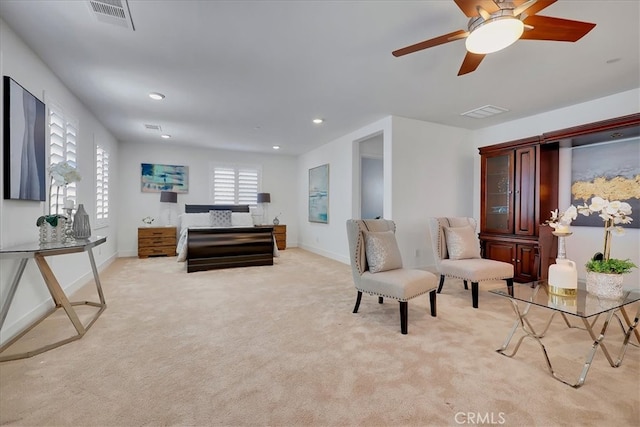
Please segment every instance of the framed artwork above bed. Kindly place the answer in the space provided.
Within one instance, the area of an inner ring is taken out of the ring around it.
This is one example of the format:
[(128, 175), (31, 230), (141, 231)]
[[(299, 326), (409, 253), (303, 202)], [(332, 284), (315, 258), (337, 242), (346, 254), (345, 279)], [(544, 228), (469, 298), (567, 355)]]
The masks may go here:
[(141, 192), (156, 193), (163, 191), (169, 191), (179, 193), (188, 193), (188, 166), (141, 163)]

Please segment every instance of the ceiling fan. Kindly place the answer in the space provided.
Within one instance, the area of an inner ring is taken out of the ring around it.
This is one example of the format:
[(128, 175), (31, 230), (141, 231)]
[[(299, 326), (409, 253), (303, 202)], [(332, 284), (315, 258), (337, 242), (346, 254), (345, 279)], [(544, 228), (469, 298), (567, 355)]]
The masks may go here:
[(396, 58), (401, 56), (457, 40), (466, 39), (466, 46), (467, 52), (459, 72), (458, 76), (473, 72), (488, 53), (492, 53), (505, 48), (519, 39), (576, 42), (594, 28), (597, 24), (551, 17), (534, 15), (558, 0), (453, 0), (456, 4), (470, 19), (468, 25), (468, 31), (460, 30), (402, 48), (391, 52)]

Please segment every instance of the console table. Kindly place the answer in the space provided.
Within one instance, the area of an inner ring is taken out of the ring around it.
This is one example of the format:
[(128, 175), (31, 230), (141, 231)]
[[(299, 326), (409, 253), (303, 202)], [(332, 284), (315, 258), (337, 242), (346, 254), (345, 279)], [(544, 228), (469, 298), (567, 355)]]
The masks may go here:
[[(84, 335), (106, 308), (106, 304), (92, 250), (93, 248), (106, 242), (106, 237), (95, 236), (90, 238), (64, 243), (57, 243), (41, 244), (36, 242), (0, 249), (0, 259), (19, 259), (18, 268), (9, 288), (8, 294), (0, 310), (0, 330), (1, 330), (29, 259), (34, 259), (40, 271), (53, 300), (55, 306), (23, 331), (0, 347), (0, 362), (10, 360), (28, 358), (76, 340), (82, 338)], [(70, 302), (64, 291), (46, 260), (50, 256), (69, 254), (86, 252), (89, 258), (98, 295), (99, 302), (84, 301)], [(78, 334), (53, 343), (43, 346), (34, 350), (16, 354), (2, 355), (8, 348), (41, 322), (59, 309), (63, 308)], [(98, 311), (93, 316), (87, 325), (83, 325), (73, 307), (78, 305), (86, 305), (97, 307)]]
[[(598, 348), (602, 350), (611, 367), (620, 367), (632, 334), (640, 341), (639, 332), (635, 329), (638, 324), (640, 315), (640, 304), (634, 318), (631, 322), (624, 306), (640, 301), (640, 290), (625, 291), (622, 297), (615, 299), (602, 298), (591, 294), (586, 291), (584, 282), (578, 282), (577, 296), (563, 297), (550, 293), (547, 281), (537, 281), (531, 283), (514, 285), (512, 290), (506, 289), (494, 289), (489, 292), (508, 298), (516, 315), (516, 320), (510, 332), (507, 336), (501, 348), (495, 351), (505, 356), (513, 357), (517, 352), (524, 338), (532, 338), (540, 345), (549, 371), (554, 378), (575, 388), (582, 386), (586, 379), (587, 374)], [(590, 347), (580, 374), (577, 381), (569, 381), (555, 372), (550, 361), (547, 350), (542, 341), (547, 332), (554, 317), (559, 312), (568, 328), (577, 328), (568, 321), (568, 316), (576, 317), (582, 321), (584, 328), (591, 338)], [(617, 359), (613, 360), (604, 341), (607, 330), (613, 317), (618, 312), (622, 313), (626, 325), (619, 319), (624, 335)], [(535, 330), (528, 315), (532, 307), (541, 308), (550, 315), (541, 332)], [(524, 333), (517, 342), (509, 355), (505, 352), (518, 328)], [(593, 328), (600, 315), (605, 315), (605, 320), (599, 333), (595, 333)], [(524, 307), (518, 306), (520, 302)]]

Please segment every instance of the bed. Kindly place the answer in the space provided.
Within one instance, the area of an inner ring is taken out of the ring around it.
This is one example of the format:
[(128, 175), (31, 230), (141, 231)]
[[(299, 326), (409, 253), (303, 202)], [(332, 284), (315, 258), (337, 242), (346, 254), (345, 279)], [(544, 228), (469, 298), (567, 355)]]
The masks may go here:
[[(177, 248), (178, 260), (186, 262), (188, 273), (192, 272), (226, 268), (252, 266), (273, 265), (275, 246), (272, 226), (254, 226), (248, 205), (185, 205), (185, 214), (181, 215), (180, 235)], [(219, 223), (219, 216), (226, 217), (229, 210), (234, 220), (227, 224), (226, 219)]]

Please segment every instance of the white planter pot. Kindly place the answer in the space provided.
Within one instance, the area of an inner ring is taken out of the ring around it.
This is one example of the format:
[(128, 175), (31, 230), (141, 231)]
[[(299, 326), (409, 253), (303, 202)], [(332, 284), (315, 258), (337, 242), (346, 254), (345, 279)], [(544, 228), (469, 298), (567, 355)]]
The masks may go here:
[(601, 297), (613, 299), (622, 297), (624, 292), (623, 281), (624, 276), (621, 274), (611, 274), (591, 272), (587, 272), (586, 279), (586, 284), (587, 292)]

